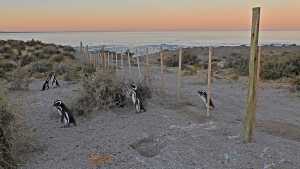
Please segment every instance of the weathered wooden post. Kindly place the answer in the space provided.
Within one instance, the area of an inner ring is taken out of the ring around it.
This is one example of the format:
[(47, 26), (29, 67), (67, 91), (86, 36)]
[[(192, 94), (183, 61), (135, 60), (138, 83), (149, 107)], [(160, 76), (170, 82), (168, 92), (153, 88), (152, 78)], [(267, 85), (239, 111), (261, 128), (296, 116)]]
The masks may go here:
[(246, 113), (244, 121), (244, 132), (243, 130), (244, 137), (244, 141), (247, 143), (252, 142), (253, 136), (254, 131), (256, 123), (256, 91), (257, 75), (258, 55), (258, 44), (259, 36), (260, 16), (260, 9), (258, 6), (257, 8), (253, 8), (252, 24), (251, 35), (251, 46), (250, 50), (249, 71), (249, 82), (248, 80), (249, 85), (247, 101), (247, 106)]
[(140, 64), (139, 57), (137, 53), (137, 48), (136, 50), (136, 58), (138, 67), (139, 79), (141, 79), (141, 71)]
[(211, 67), (212, 62), (213, 48), (211, 47), (209, 47), (209, 51), (208, 66), (208, 77), (207, 92), (207, 106), (206, 104), (207, 109), (207, 113), (206, 114), (208, 118), (210, 115), (210, 108), (211, 92), (211, 77), (212, 65)]
[(109, 70), (110, 66), (110, 54), (108, 50), (107, 55), (107, 67)]
[(160, 67), (161, 81), (161, 91), (163, 95), (165, 91), (165, 84), (164, 80), (165, 82), (164, 73), (164, 55), (163, 50), (161, 47), (160, 56), (160, 65), (161, 63)]
[(83, 56), (83, 44), (81, 40), (80, 43), (80, 51), (79, 49), (80, 53), (80, 57), (82, 60)]
[(104, 69), (107, 69), (107, 56), (105, 52), (103, 52), (104, 59), (103, 63), (104, 61)]
[(180, 48), (179, 51), (179, 59), (178, 63), (177, 76), (177, 102), (178, 104), (181, 100), (180, 101), (181, 97), (181, 77), (182, 61), (182, 48)]
[(118, 69), (118, 55), (116, 51), (115, 54), (115, 65), (116, 69), (115, 67), (117, 73)]
[(124, 65), (124, 61), (123, 58), (124, 60), (123, 56), (123, 52), (121, 52), (121, 68), (123, 71)]
[(258, 48), (258, 58), (257, 73), (257, 81), (259, 84), (260, 80), (261, 66), (261, 60), (262, 48), (260, 45)]
[(149, 57), (149, 51), (147, 47), (146, 49), (146, 59), (145, 74), (145, 79), (148, 84), (150, 84), (150, 72)]
[(130, 51), (129, 49), (127, 54), (128, 58), (128, 68), (130, 74), (131, 72), (131, 64), (130, 55)]
[(86, 45), (85, 52), (85, 56), (87, 64), (89, 64), (89, 56), (88, 49), (88, 45)]
[(105, 66), (104, 55), (104, 46), (102, 46), (100, 50), (100, 65), (102, 68), (102, 70)]
[(95, 54), (92, 54), (92, 65), (94, 69), (96, 65), (94, 64), (96, 63), (95, 60)]

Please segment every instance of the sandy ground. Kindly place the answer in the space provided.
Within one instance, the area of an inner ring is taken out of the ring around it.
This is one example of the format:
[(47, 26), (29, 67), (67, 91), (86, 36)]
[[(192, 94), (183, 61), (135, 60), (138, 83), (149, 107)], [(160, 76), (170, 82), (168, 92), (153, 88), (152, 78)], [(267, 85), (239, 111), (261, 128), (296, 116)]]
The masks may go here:
[[(81, 169), (92, 168), (88, 156), (93, 153), (100, 155), (109, 155), (113, 160), (97, 167), (114, 169), (127, 168), (138, 169), (138, 168), (157, 169), (261, 169), (300, 169), (300, 129), (299, 125), (300, 119), (300, 109), (299, 98), (289, 94), (287, 89), (276, 89), (267, 84), (261, 84), (258, 94), (259, 98), (257, 112), (258, 123), (254, 143), (244, 144), (241, 137), (242, 123), (245, 109), (246, 83), (242, 81), (234, 82), (219, 80), (213, 80), (213, 96), (216, 107), (211, 118), (204, 118), (205, 109), (196, 93), (198, 89), (205, 89), (205, 85), (195, 77), (184, 77), (182, 103), (176, 104), (175, 100), (176, 82), (175, 73), (171, 71), (166, 76), (166, 92), (163, 96), (157, 88), (160, 82), (152, 83), (155, 88), (154, 95), (147, 105), (147, 112), (139, 114), (135, 113), (132, 107), (124, 109), (116, 109), (109, 112), (95, 112), (93, 116), (88, 118), (78, 118), (78, 127), (62, 128), (56, 111), (52, 106), (54, 100), (60, 98), (68, 104), (78, 95), (79, 84), (62, 82), (62, 87), (42, 92), (40, 91), (41, 81), (33, 81), (29, 91), (10, 92), (11, 101), (18, 99), (21, 105), (26, 123), (33, 130), (39, 151), (28, 154), (29, 159), (22, 168), (27, 169)], [(154, 77), (153, 82), (157, 81), (158, 77)]]

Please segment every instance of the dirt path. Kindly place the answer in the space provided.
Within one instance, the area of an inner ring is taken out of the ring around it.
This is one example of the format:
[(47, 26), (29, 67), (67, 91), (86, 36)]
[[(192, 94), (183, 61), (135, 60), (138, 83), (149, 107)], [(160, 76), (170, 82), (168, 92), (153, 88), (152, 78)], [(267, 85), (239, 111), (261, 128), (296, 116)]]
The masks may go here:
[[(30, 159), (22, 168), (27, 169), (79, 169), (92, 168), (88, 163), (88, 154), (112, 155), (112, 162), (100, 166), (97, 168), (163, 168), (178, 169), (182, 168), (189, 169), (199, 168), (208, 169), (217, 169), (232, 168), (236, 169), (257, 168), (261, 169), (276, 168), (296, 169), (300, 168), (300, 143), (297, 139), (297, 132), (295, 137), (283, 138), (280, 134), (276, 136), (270, 132), (265, 132), (263, 127), (258, 128), (255, 143), (244, 145), (240, 135), (244, 110), (245, 86), (241, 83), (232, 83), (221, 81), (214, 82), (213, 95), (217, 106), (212, 119), (205, 119), (201, 114), (201, 110), (205, 111), (203, 105), (199, 104), (200, 100), (195, 93), (201, 85), (194, 79), (190, 77), (185, 77), (183, 88), (186, 103), (180, 106), (174, 105), (175, 78), (171, 75), (167, 75), (168, 93), (164, 98), (155, 97), (148, 105), (146, 113), (136, 114), (131, 108), (114, 110), (113, 112), (100, 112), (87, 119), (79, 118), (77, 127), (61, 128), (56, 111), (52, 106), (54, 100), (59, 98), (64, 100), (68, 104), (78, 93), (78, 84), (63, 83), (61, 88), (53, 89), (43, 92), (39, 91), (42, 81), (33, 81), (28, 92), (12, 92), (10, 96), (11, 100), (19, 99), (28, 126), (33, 129), (40, 151), (32, 153)], [(299, 108), (300, 110), (299, 100), (289, 96), (285, 90), (267, 87), (259, 92), (260, 98), (257, 117), (262, 122), (271, 120), (284, 122), (286, 124), (293, 124), (296, 129), (300, 122)]]

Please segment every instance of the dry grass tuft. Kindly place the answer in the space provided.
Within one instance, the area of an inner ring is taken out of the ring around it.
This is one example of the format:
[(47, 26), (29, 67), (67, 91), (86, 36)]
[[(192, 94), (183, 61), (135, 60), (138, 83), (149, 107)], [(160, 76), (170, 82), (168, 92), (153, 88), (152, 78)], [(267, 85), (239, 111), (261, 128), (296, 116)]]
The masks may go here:
[(89, 166), (90, 164), (92, 168), (96, 168), (98, 166), (105, 165), (103, 164), (111, 163), (113, 159), (111, 155), (99, 155), (95, 153), (91, 153), (88, 157)]
[(26, 152), (31, 151), (33, 147), (31, 143), (32, 141), (32, 134), (25, 125), (24, 121), (21, 115), (17, 113), (16, 108), (19, 104), (14, 103), (14, 109), (10, 108), (12, 107), (9, 103), (6, 98), (6, 90), (5, 92), (2, 87), (0, 90), (0, 168), (11, 169), (15, 169), (20, 165), (23, 160), (22, 154)]
[(0, 166), (6, 169), (12, 169), (17, 168), (16, 162), (12, 152), (13, 146), (12, 142), (13, 140), (12, 131), (14, 119), (15, 118), (14, 116), (11, 112), (8, 107), (8, 104), (5, 95), (3, 91), (0, 91), (1, 92), (0, 99)]
[[(88, 113), (97, 110), (106, 110), (111, 109), (117, 107), (125, 107), (130, 100), (126, 96), (126, 92), (130, 83), (133, 81), (126, 82), (122, 81), (121, 78), (116, 75), (114, 71), (99, 71), (95, 73), (97, 74), (92, 74), (88, 75), (83, 79), (82, 83), (82, 87), (81, 91), (80, 96), (75, 102), (72, 107), (75, 113), (76, 111), (78, 115), (88, 115)], [(138, 87), (138, 92), (140, 95), (144, 104), (145, 104), (147, 98), (151, 98), (151, 94), (152, 92), (149, 86), (148, 86), (143, 82), (139, 82), (141, 83), (136, 83)]]

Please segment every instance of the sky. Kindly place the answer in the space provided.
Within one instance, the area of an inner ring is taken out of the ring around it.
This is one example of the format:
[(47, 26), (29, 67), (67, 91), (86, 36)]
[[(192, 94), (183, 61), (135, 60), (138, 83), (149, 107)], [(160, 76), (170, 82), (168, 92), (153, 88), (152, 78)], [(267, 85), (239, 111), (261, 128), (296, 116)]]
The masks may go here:
[(252, 7), (261, 6), (261, 29), (266, 30), (300, 30), (300, 0), (0, 0), (0, 31), (21, 32), (44, 31), (147, 31), (182, 30), (249, 30), (251, 23), (251, 11)]

